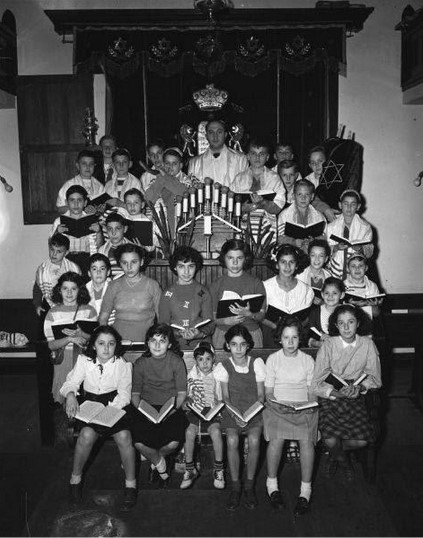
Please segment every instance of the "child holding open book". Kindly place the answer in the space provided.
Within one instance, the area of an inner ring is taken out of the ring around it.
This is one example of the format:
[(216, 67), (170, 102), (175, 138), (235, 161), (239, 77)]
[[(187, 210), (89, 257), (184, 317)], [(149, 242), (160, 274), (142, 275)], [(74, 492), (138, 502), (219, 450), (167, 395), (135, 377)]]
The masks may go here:
[(159, 304), (159, 322), (170, 324), (175, 330), (176, 336), (182, 348), (194, 349), (199, 342), (207, 337), (211, 337), (214, 328), (212, 300), (208, 289), (194, 278), (203, 266), (203, 257), (197, 250), (191, 247), (184, 246), (177, 247), (169, 259), (170, 270), (177, 276), (176, 282), (163, 292)]
[[(165, 459), (177, 450), (179, 443), (185, 439), (186, 418), (181, 406), (186, 398), (186, 385), (187, 381), (186, 368), (178, 344), (171, 327), (165, 324), (158, 324), (149, 328), (145, 338), (148, 348), (146, 352), (135, 362), (133, 372), (132, 401), (134, 408), (130, 414), (131, 431), (135, 447), (151, 464), (149, 478), (151, 482), (158, 482), (161, 489), (167, 488), (170, 481), (170, 467)], [(165, 405), (172, 409), (163, 419), (157, 422), (156, 412), (162, 410)]]
[[(314, 370), (314, 360), (308, 355), (299, 350), (300, 338), (302, 327), (301, 321), (294, 317), (290, 317), (280, 321), (277, 327), (275, 336), (279, 339), (282, 349), (268, 357), (266, 364), (266, 378), (265, 383), (266, 403), (267, 407), (263, 414), (264, 430), (264, 438), (268, 441), (267, 454), (267, 471), (268, 475), (266, 485), (271, 505), (276, 508), (281, 508), (283, 504), (278, 485), (278, 470), (285, 440), (298, 440), (300, 447), (301, 479), (301, 489), (295, 509), (295, 515), (302, 515), (308, 510), (311, 494), (311, 483), (314, 460), (314, 446), (317, 440), (318, 415), (315, 402), (311, 402), (310, 388)], [(303, 404), (303, 409), (295, 409), (293, 405), (298, 405)]]
[[(198, 344), (193, 353), (195, 364), (188, 374), (188, 388), (187, 399), (184, 405), (189, 423), (185, 433), (185, 443), (184, 447), (186, 468), (180, 488), (185, 489), (190, 487), (199, 475), (194, 463), (194, 456), (195, 440), (200, 428), (205, 428), (212, 441), (214, 455), (213, 484), (216, 489), (223, 489), (225, 485), (223, 465), (223, 444), (220, 425), (220, 417), (218, 413), (219, 400), (222, 400), (220, 386), (214, 377), (215, 363), (215, 352), (213, 347), (210, 343), (203, 341)], [(209, 419), (205, 418), (206, 414), (214, 410), (216, 414)]]
[[(331, 337), (325, 340), (317, 355), (312, 386), (313, 392), (319, 396), (319, 428), (324, 442), (329, 450), (329, 456), (325, 471), (326, 477), (332, 477), (340, 465), (348, 482), (353, 479), (353, 469), (348, 455), (348, 451), (363, 447), (374, 438), (374, 432), (370, 423), (365, 403), (364, 395), (367, 390), (381, 387), (381, 370), (378, 351), (372, 339), (367, 336), (360, 336), (363, 316), (363, 312), (360, 308), (349, 305), (339, 305), (329, 319), (329, 330)], [(329, 374), (334, 374), (344, 381), (340, 385), (337, 379)]]
[[(224, 268), (224, 274), (211, 284), (209, 288), (213, 303), (213, 309), (216, 326), (212, 343), (216, 349), (223, 349), (225, 342), (225, 333), (231, 326), (241, 324), (247, 328), (253, 339), (256, 348), (263, 347), (263, 337), (260, 324), (264, 317), (265, 307), (265, 290), (262, 281), (248, 272), (253, 262), (253, 257), (248, 246), (242, 239), (229, 239), (223, 245), (219, 257), (219, 262)], [(228, 292), (232, 292), (238, 295), (240, 299), (245, 295), (255, 296), (249, 300), (241, 300), (233, 302), (225, 312), (221, 313), (220, 304)]]
[[(78, 323), (89, 321), (94, 323), (97, 319), (97, 314), (94, 308), (88, 304), (91, 299), (80, 275), (73, 272), (67, 272), (60, 277), (52, 293), (52, 300), (55, 305), (48, 311), (44, 323), (44, 332), (48, 342), (48, 347), (52, 352), (54, 368), (52, 391), (54, 402), (63, 403), (63, 397), (60, 393), (60, 389), (68, 374), (75, 364), (77, 356), (85, 346), (89, 338), (89, 333), (85, 332)], [(54, 335), (55, 325), (67, 325), (76, 324), (76, 328), (63, 328), (59, 334)]]
[[(125, 475), (125, 488), (121, 511), (128, 511), (136, 505), (135, 452), (126, 418), (123, 412), (130, 403), (132, 379), (132, 365), (121, 358), (121, 337), (114, 328), (100, 325), (92, 335), (85, 352), (79, 356), (75, 366), (69, 374), (60, 390), (61, 395), (66, 398), (66, 412), (69, 418), (76, 417), (81, 428), (74, 452), (73, 467), (70, 482), (70, 497), (72, 503), (78, 503), (82, 497), (82, 471), (96, 440), (101, 436), (113, 436), (119, 450)], [(106, 407), (101, 410), (103, 420), (100, 419), (100, 413), (94, 418), (87, 422), (90, 418), (86, 408), (78, 403), (77, 395), (82, 382), (83, 386), (81, 402), (98, 402)]]
[(234, 511), (239, 507), (242, 490), (239, 471), (240, 467), (239, 442), (240, 435), (246, 435), (248, 439), (248, 452), (246, 466), (246, 478), (243, 484), (245, 497), (244, 505), (249, 509), (255, 509), (258, 503), (254, 488), (254, 484), (259, 454), (262, 429), (262, 416), (258, 414), (263, 407), (264, 395), (264, 382), (266, 375), (266, 368), (262, 358), (253, 358), (247, 354), (254, 346), (253, 338), (247, 328), (242, 325), (234, 325), (225, 334), (225, 349), (231, 354), (217, 365), (213, 375), (221, 383), (223, 400), (226, 405), (222, 414), (222, 429), (226, 430), (228, 464), (231, 481), (231, 490), (227, 505), (227, 510)]

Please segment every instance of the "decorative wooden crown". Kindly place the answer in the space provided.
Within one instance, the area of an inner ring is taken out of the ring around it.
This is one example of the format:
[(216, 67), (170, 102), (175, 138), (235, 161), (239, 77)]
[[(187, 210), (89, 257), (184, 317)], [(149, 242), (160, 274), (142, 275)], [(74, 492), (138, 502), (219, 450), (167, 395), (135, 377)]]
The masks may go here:
[(207, 84), (205, 88), (198, 90), (193, 93), (193, 97), (194, 101), (200, 110), (205, 111), (211, 111), (220, 110), (226, 103), (228, 99), (229, 95), (227, 91), (215, 88), (213, 83), (211, 84)]

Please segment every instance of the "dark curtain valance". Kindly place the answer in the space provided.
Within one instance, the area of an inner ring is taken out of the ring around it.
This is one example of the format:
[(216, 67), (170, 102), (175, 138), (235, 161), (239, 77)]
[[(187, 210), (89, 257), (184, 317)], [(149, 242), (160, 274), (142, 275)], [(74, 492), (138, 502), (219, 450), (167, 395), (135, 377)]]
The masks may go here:
[[(103, 29), (75, 29), (75, 49), (74, 60), (76, 73), (90, 72), (95, 73), (101, 72), (120, 78), (125, 78), (139, 71), (144, 61), (147, 69), (163, 77), (170, 77), (190, 67), (195, 73), (210, 79), (224, 72), (228, 66), (245, 76), (254, 77), (264, 72), (277, 62), (279, 70), (298, 76), (313, 70), (320, 63), (325, 65), (330, 71), (344, 73), (346, 67), (345, 44), (345, 28), (337, 26), (328, 28), (299, 28), (282, 29), (278, 28), (238, 30), (212, 32), (203, 29), (181, 32), (176, 30), (156, 31), (144, 31), (137, 29), (112, 30)], [(115, 45), (119, 39), (123, 46), (117, 55)]]

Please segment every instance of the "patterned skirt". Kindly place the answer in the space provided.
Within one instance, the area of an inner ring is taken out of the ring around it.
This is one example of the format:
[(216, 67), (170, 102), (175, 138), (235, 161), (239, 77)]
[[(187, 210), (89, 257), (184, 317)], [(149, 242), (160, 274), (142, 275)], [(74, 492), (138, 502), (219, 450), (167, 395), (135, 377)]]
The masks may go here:
[(375, 437), (375, 433), (368, 416), (364, 396), (362, 395), (355, 399), (338, 398), (334, 400), (319, 398), (319, 429), (323, 439), (333, 437), (337, 437), (348, 440), (359, 440), (374, 441)]

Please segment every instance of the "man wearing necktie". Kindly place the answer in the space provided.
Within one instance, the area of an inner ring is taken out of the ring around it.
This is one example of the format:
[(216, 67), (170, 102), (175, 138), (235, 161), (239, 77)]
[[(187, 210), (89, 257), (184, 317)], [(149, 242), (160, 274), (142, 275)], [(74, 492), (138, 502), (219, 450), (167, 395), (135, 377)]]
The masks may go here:
[(207, 176), (221, 184), (229, 187), (237, 174), (248, 168), (248, 162), (246, 156), (226, 146), (225, 141), (227, 135), (226, 124), (221, 120), (210, 120), (206, 126), (206, 137), (210, 147), (201, 155), (191, 158), (188, 169), (188, 174), (194, 174), (202, 183)]

